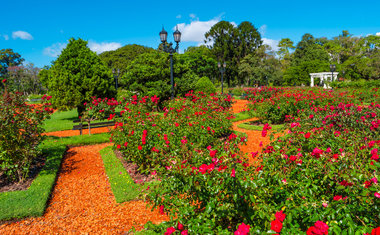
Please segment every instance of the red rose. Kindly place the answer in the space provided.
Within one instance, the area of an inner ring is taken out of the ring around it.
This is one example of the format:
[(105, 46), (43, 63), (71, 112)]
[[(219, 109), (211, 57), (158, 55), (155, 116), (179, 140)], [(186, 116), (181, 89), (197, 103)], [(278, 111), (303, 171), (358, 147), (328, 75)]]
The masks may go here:
[(274, 219), (271, 223), (271, 230), (276, 231), (274, 232), (280, 233), (282, 229), (282, 225), (283, 226), (281, 222), (277, 219), (275, 221)]
[(2, 82), (5, 83), (7, 82), (7, 79), (3, 79)]
[(375, 228), (372, 230), (371, 235), (380, 235), (380, 227), (376, 227), (378, 228)]
[(266, 137), (267, 133), (266, 129), (265, 131), (264, 129), (262, 132), (262, 137)]
[(177, 230), (173, 227), (169, 227), (165, 233), (163, 234), (166, 235), (170, 235), (176, 231)]
[(159, 211), (161, 215), (164, 215), (164, 205), (162, 205), (159, 207)]
[(310, 138), (311, 134), (312, 133), (308, 132), (305, 134), (305, 138), (307, 139)]
[(327, 235), (328, 233), (329, 226), (323, 222), (321, 221), (317, 221), (314, 226), (317, 230), (319, 230), (320, 233), (319, 234)]
[(313, 226), (309, 228), (306, 233), (308, 235), (319, 235), (319, 230), (318, 230)]
[(142, 146), (139, 145), (138, 148), (138, 150), (142, 150)]
[(182, 225), (179, 221), (178, 223), (177, 228), (182, 231), (183, 229), (184, 231), (184, 225)]
[(285, 215), (282, 210), (278, 212), (276, 212), (275, 217), (277, 219), (281, 222), (283, 222), (286, 217), (286, 213)]

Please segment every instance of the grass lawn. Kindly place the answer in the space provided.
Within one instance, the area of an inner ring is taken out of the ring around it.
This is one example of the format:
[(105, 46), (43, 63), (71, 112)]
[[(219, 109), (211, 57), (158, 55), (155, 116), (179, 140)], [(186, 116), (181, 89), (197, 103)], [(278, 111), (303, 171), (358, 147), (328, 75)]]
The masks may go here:
[(45, 132), (51, 132), (65, 130), (71, 130), (75, 124), (72, 121), (78, 119), (77, 109), (73, 109), (69, 111), (58, 111), (52, 114), (50, 119), (45, 120), (43, 126), (45, 130)]
[[(66, 130), (70, 130), (72, 129), (74, 125), (78, 125), (80, 123), (73, 123), (73, 121), (78, 119), (78, 116), (77, 109), (71, 109), (73, 110), (65, 111), (58, 111), (52, 114), (50, 119), (46, 119), (44, 122), (43, 127), (45, 130), (45, 132), (52, 132)], [(94, 123), (107, 121), (107, 118), (106, 120), (101, 120), (93, 121), (90, 123)], [(116, 109), (115, 112), (119, 112), (122, 110), (120, 109)]]
[(242, 112), (234, 114), (235, 118), (231, 120), (234, 122), (235, 122), (251, 118), (253, 117), (248, 113), (250, 112), (245, 111), (243, 112)]
[[(249, 122), (247, 123), (242, 123), (238, 125), (238, 127), (243, 129), (250, 130), (261, 131), (263, 130), (263, 126), (251, 124)], [(273, 128), (270, 130), (276, 130), (276, 131), (281, 129), (285, 126), (281, 124), (279, 125), (269, 125)]]
[(119, 203), (132, 200), (137, 199), (141, 193), (141, 190), (145, 190), (149, 186), (157, 185), (158, 181), (147, 182), (143, 185), (134, 183), (133, 179), (131, 178), (129, 174), (125, 169), (119, 159), (115, 155), (111, 146), (105, 148), (100, 151), (107, 176), (108, 176), (112, 191), (115, 197), (116, 202)]
[(44, 212), (54, 184), (56, 180), (57, 174), (61, 164), (62, 158), (66, 150), (68, 145), (73, 146), (94, 144), (108, 142), (109, 140), (109, 133), (101, 133), (103, 134), (77, 136), (61, 138), (57, 137), (47, 137), (39, 146), (42, 152), (47, 155), (45, 165), (31, 185), (28, 190), (7, 192), (0, 193), (0, 220), (8, 220), (18, 218), (42, 216)]

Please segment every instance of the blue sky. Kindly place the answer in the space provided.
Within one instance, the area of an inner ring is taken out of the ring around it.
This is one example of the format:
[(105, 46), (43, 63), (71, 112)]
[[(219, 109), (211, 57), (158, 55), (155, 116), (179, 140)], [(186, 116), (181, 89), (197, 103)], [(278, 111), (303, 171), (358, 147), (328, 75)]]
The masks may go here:
[(181, 51), (190, 46), (202, 44), (204, 32), (221, 20), (226, 20), (238, 24), (243, 21), (250, 21), (259, 29), (266, 43), (275, 46), (281, 38), (290, 38), (296, 43), (300, 40), (303, 34), (310, 33), (316, 37), (326, 37), (331, 38), (340, 34), (342, 30), (347, 30), (355, 36), (363, 36), (380, 33), (380, 1), (374, 0), (350, 1), (329, 1), (325, 0), (313, 1), (216, 1), (212, 0), (204, 1), (195, 0), (191, 1), (139, 1), (121, 0), (117, 1), (81, 0), (51, 0), (47, 1), (35, 0), (0, 0), (2, 22), (0, 26), (0, 49), (11, 48), (22, 55), (26, 62), (30, 62), (40, 67), (50, 64), (71, 37), (79, 37), (89, 41), (89, 47), (99, 53), (106, 50), (111, 50), (127, 44), (138, 44), (156, 48), (160, 42), (158, 34), (163, 24), (169, 34), (169, 41), (173, 41), (172, 34), (174, 26), (178, 24), (183, 34), (183, 40), (180, 44)]

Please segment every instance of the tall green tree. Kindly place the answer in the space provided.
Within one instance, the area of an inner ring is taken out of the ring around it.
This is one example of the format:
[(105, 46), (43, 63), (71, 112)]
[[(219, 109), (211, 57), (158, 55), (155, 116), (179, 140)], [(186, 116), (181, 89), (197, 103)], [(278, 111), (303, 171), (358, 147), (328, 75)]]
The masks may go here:
[(30, 63), (24, 66), (12, 66), (8, 67), (8, 78), (9, 76), (8, 85), (8, 89), (15, 90), (21, 92), (25, 94), (39, 94), (42, 90), (42, 85), (38, 76), (39, 72), (40, 72), (40, 68), (34, 66), (34, 64)]
[(1, 49), (0, 52), (0, 77), (4, 77), (6, 76), (8, 71), (8, 67), (13, 66), (18, 66), (22, 64), (24, 60), (21, 56), (21, 55), (15, 52), (11, 49)]
[(182, 55), (184, 60), (188, 63), (191, 70), (199, 77), (207, 77), (213, 81), (215, 82), (215, 79), (219, 78), (219, 73), (217, 65), (217, 61), (213, 55), (210, 49), (203, 45), (202, 46), (194, 47), (189, 47), (186, 49), (184, 54)]
[(260, 34), (253, 25), (253, 24), (247, 21), (242, 22), (237, 28), (232, 23), (225, 21), (221, 21), (216, 24), (205, 34), (206, 42), (219, 62), (226, 62), (227, 66), (226, 71), (226, 79), (230, 87), (232, 82), (243, 84), (244, 80), (239, 75), (238, 68), (241, 60), (249, 54), (254, 52), (257, 48), (261, 46), (262, 42)]
[(105, 63), (109, 68), (114, 69), (118, 69), (120, 70), (120, 74), (123, 75), (126, 71), (126, 69), (133, 60), (138, 56), (145, 53), (148, 53), (154, 50), (153, 48), (143, 46), (135, 44), (131, 44), (133, 45), (127, 45), (117, 49), (118, 50), (111, 51), (107, 51), (100, 54), (99, 55), (99, 56)]
[(283, 72), (287, 70), (290, 66), (291, 62), (291, 51), (295, 49), (295, 48), (293, 44), (295, 43), (288, 38), (282, 38), (278, 44), (278, 48), (277, 54), (281, 63), (282, 69)]
[(110, 98), (116, 95), (112, 73), (108, 67), (101, 60), (96, 53), (91, 51), (87, 46), (87, 41), (71, 38), (68, 44), (57, 59), (53, 62), (51, 68), (47, 71), (49, 73), (43, 72), (41, 77), (43, 82), (48, 89), (48, 93), (53, 97), (52, 102), (54, 106), (60, 109), (66, 109), (77, 108), (80, 116), (84, 109), (83, 103), (91, 100), (93, 96), (104, 98), (106, 97)]
[(239, 66), (239, 75), (244, 78), (245, 85), (249, 86), (256, 85), (268, 85), (271, 83), (274, 85), (281, 85), (282, 81), (282, 74), (280, 61), (271, 53), (269, 45), (263, 45), (254, 52), (248, 55), (242, 60)]
[[(159, 96), (161, 101), (169, 99), (171, 94), (170, 65), (168, 53), (157, 51), (152, 51), (152, 52), (139, 55), (127, 68), (127, 73), (122, 79), (124, 84), (132, 91), (138, 92), (141, 95), (147, 95), (151, 96), (155, 95)], [(175, 53), (173, 56), (173, 60), (175, 90), (175, 94), (178, 95), (184, 94), (190, 90), (194, 89), (195, 84), (199, 78), (190, 68), (189, 61), (184, 58), (186, 56)]]
[(304, 34), (301, 40), (297, 45), (294, 52), (291, 57), (291, 64), (289, 68), (285, 71), (283, 80), (284, 78), (285, 85), (299, 85), (303, 84), (306, 85), (310, 84), (310, 78), (309, 73), (312, 73), (329, 71), (329, 63), (331, 63), (329, 55), (323, 46), (329, 41), (323, 38), (318, 39), (307, 33), (308, 34)]

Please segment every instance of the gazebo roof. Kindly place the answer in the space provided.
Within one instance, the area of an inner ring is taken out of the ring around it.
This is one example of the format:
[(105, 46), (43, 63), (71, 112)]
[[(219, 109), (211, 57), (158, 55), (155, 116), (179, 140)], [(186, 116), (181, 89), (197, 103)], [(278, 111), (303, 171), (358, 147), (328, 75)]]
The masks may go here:
[[(332, 73), (332, 72), (320, 72), (318, 73), (311, 73), (308, 75), (313, 76), (318, 76), (327, 75), (331, 75)], [(333, 75), (336, 75), (340, 73), (338, 72), (334, 72), (333, 71)]]

